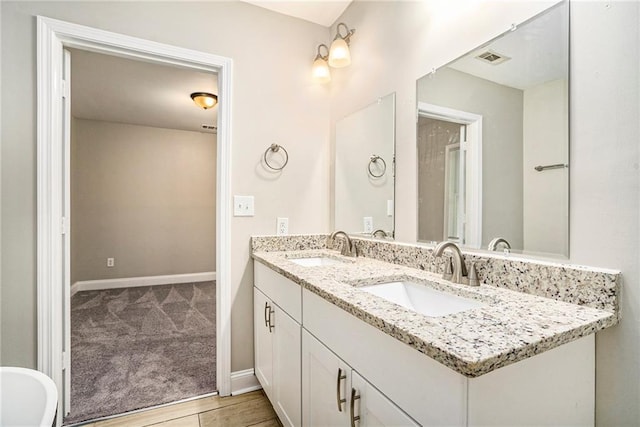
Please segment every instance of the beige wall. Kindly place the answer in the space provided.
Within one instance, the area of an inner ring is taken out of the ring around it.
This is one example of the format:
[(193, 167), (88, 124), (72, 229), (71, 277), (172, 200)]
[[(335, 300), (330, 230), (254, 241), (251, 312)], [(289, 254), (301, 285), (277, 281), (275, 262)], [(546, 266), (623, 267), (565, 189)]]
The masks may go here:
[[(215, 272), (216, 178), (216, 135), (212, 134), (88, 120), (74, 119), (72, 131), (71, 253), (71, 282), (90, 280), (207, 272)], [(115, 257), (115, 266), (110, 268), (106, 266), (106, 257)]]
[[(255, 195), (256, 217), (232, 218), (231, 225), (232, 371), (253, 367), (252, 288), (252, 265), (249, 254), (249, 235), (274, 233), (277, 216), (288, 217), (290, 233), (329, 231), (328, 182), (329, 88), (311, 83), (310, 66), (318, 44), (328, 42), (328, 28), (278, 14), (241, 2), (1, 2), (2, 11), (2, 190), (2, 363), (33, 367), (36, 363), (36, 75), (36, 37), (35, 14), (233, 58), (234, 65), (231, 194)], [(291, 159), (284, 171), (276, 176), (263, 170), (260, 162), (265, 149), (273, 142), (284, 145)]]
[[(639, 95), (640, 3), (620, 1), (572, 1), (571, 9), (570, 131), (571, 135), (570, 202), (570, 263), (621, 269), (625, 286), (622, 298), (623, 319), (620, 325), (597, 334), (596, 415), (598, 426), (635, 426), (640, 418), (640, 240)], [(553, 2), (531, 1), (490, 1), (483, 2), (462, 2), (451, 8), (451, 2), (437, 1), (388, 3), (355, 1), (339, 19), (358, 29), (352, 40), (352, 67), (333, 71), (331, 122), (369, 103), (378, 96), (394, 91), (397, 95), (397, 231), (400, 240), (408, 241), (415, 237), (415, 196), (416, 192), (415, 139), (415, 81), (432, 69), (443, 65), (534, 15)]]
[(482, 247), (486, 248), (489, 242), (496, 237), (506, 238), (513, 248), (521, 249), (523, 245), (523, 170), (523, 146), (522, 142), (523, 128), (523, 92), (519, 90), (446, 67), (440, 70), (432, 77), (421, 78), (417, 84), (417, 101), (482, 115)]

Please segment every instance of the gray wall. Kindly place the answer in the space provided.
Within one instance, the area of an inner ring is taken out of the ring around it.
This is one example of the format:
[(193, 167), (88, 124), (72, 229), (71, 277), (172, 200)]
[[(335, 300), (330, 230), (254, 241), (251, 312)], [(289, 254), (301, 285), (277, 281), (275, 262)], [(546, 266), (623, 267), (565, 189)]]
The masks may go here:
[(523, 128), (523, 92), (519, 90), (467, 74), (447, 67), (438, 71), (433, 77), (424, 77), (417, 82), (417, 101), (482, 115), (482, 247), (486, 247), (490, 240), (496, 237), (506, 238), (513, 248), (523, 248), (523, 172), (523, 146), (522, 142)]
[[(575, 2), (571, 4), (570, 132), (571, 136), (570, 201), (570, 263), (619, 269), (623, 272), (622, 321), (618, 326), (597, 334), (596, 415), (598, 426), (636, 426), (640, 417), (640, 224), (639, 92), (640, 3), (619, 1)], [(415, 144), (415, 81), (433, 69), (441, 66), (509, 29), (512, 23), (523, 22), (554, 2), (530, 1), (508, 2), (465, 2), (452, 9), (450, 2), (354, 2), (337, 22), (346, 22), (358, 30), (352, 41), (352, 66), (333, 73), (332, 122), (383, 94), (395, 91), (397, 96), (397, 210), (396, 228), (400, 240), (408, 241), (415, 238), (416, 187)]]
[[(215, 272), (216, 221), (216, 135), (212, 134), (89, 120), (74, 119), (72, 131), (71, 180), (71, 284), (77, 281), (205, 272)], [(115, 257), (115, 266), (110, 268), (106, 266), (106, 257)]]
[(538, 85), (524, 90), (523, 157), (523, 226), (524, 250), (531, 253), (568, 254), (568, 214), (569, 210), (568, 183), (569, 170), (565, 168), (547, 170), (539, 172), (534, 169), (537, 165), (546, 165), (568, 163), (568, 89), (566, 79), (561, 79)]
[[(256, 216), (231, 218), (232, 371), (253, 367), (252, 263), (249, 252), (249, 237), (253, 234), (275, 233), (276, 216), (289, 217), (289, 232), (327, 232), (329, 223), (329, 174), (328, 151), (329, 117), (329, 88), (311, 83), (310, 66), (318, 44), (327, 42), (330, 36), (327, 28), (240, 2), (2, 2), (2, 132), (1, 136), (2, 254), (2, 364), (34, 367), (36, 361), (36, 14), (151, 40), (229, 57), (234, 60), (231, 194), (256, 195)], [(275, 142), (282, 144), (289, 151), (290, 161), (283, 173), (275, 177), (259, 165), (266, 147)], [(285, 46), (287, 55), (279, 54)]]

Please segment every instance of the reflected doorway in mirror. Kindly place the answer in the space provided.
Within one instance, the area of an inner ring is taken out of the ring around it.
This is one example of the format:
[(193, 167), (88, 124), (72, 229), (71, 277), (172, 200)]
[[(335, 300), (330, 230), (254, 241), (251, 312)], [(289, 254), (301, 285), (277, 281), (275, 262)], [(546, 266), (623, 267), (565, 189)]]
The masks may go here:
[(480, 115), (427, 103), (419, 102), (418, 107), (418, 240), (424, 242), (447, 240), (472, 248), (480, 248), (482, 241), (482, 127), (483, 117)]

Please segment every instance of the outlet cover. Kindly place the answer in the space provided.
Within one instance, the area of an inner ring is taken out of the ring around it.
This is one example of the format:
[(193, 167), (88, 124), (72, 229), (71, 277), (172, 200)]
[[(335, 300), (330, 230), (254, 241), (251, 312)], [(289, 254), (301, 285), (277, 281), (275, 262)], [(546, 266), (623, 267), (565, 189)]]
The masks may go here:
[(115, 265), (115, 258), (110, 258), (112, 257), (108, 258), (107, 259), (107, 267), (114, 267)]
[(288, 235), (288, 218), (281, 217), (277, 217), (277, 226), (276, 235), (281, 236)]
[(254, 196), (244, 196), (234, 195), (234, 216), (254, 216)]
[(372, 233), (373, 231), (373, 218), (371, 217), (364, 217), (363, 219), (363, 223), (364, 233)]

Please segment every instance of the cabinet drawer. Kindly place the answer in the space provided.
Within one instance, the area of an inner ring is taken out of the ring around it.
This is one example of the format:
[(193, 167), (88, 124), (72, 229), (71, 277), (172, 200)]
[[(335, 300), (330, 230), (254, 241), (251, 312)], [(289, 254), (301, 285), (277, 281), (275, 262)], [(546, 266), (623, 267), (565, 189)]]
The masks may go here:
[(302, 288), (297, 284), (258, 262), (254, 262), (254, 285), (297, 322), (302, 323), (301, 307), (302, 301)]

